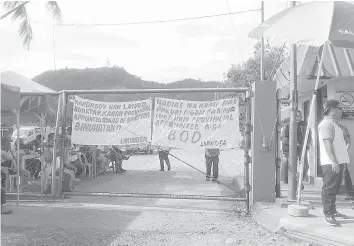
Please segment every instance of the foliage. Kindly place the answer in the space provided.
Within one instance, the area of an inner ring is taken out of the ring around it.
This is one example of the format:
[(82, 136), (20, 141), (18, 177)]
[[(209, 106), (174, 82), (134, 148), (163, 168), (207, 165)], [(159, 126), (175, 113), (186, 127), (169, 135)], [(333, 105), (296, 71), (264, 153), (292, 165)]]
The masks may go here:
[[(163, 84), (152, 81), (146, 81), (137, 76), (131, 74), (121, 67), (110, 67), (77, 69), (64, 69), (56, 71), (48, 71), (36, 76), (33, 80), (48, 87), (58, 91), (65, 89), (88, 89), (104, 89), (108, 90), (113, 89), (157, 89), (180, 88), (195, 88), (200, 87), (204, 88), (227, 87), (251, 87), (252, 83), (260, 80), (260, 59), (261, 47), (259, 42), (255, 46), (254, 54), (245, 62), (236, 65), (232, 65), (226, 75), (226, 79), (223, 83), (219, 82), (203, 82), (199, 80), (187, 79), (167, 84)], [(140, 100), (152, 97), (161, 97), (178, 99), (183, 100), (194, 100), (198, 101), (211, 100), (215, 99), (216, 93), (159, 93), (141, 94), (130, 95), (132, 94), (120, 95), (85, 95), (83, 96), (94, 100), (115, 101), (125, 101)], [(287, 49), (284, 44), (282, 47), (272, 47), (267, 41), (264, 48), (264, 57), (265, 79), (272, 79), (277, 69), (284, 60), (287, 55)], [(218, 98), (238, 97), (240, 104), (239, 110), (240, 114), (240, 129), (243, 133), (245, 122), (245, 99), (242, 93), (218, 93)]]
[[(253, 56), (249, 58), (246, 62), (234, 65), (230, 68), (226, 75), (227, 84), (228, 83), (235, 87), (250, 87), (254, 81), (259, 81), (261, 78), (260, 66), (261, 54), (261, 45), (259, 41), (254, 47), (255, 48)], [(284, 44), (282, 47), (276, 46), (271, 46), (267, 41), (264, 46), (264, 60), (265, 80), (272, 80), (276, 70), (281, 64), (287, 56), (287, 49)]]
[[(31, 42), (33, 39), (33, 32), (27, 9), (27, 4), (31, 2), (27, 1), (5, 1), (3, 4), (5, 10), (11, 12), (9, 15), (5, 14), (4, 17), (11, 16), (13, 22), (20, 22), (18, 33), (23, 41), (23, 45), (25, 45), (29, 49)], [(48, 10), (52, 13), (54, 19), (60, 20), (61, 16), (61, 11), (56, 1), (50, 1), (45, 3)]]
[[(261, 80), (261, 67), (260, 63), (261, 59), (261, 44), (259, 41), (254, 47), (254, 55), (245, 62), (231, 66), (229, 70), (226, 75), (225, 85), (233, 87), (251, 87), (253, 82)], [(269, 42), (267, 41), (264, 46), (264, 80), (272, 80), (275, 73), (286, 57), (288, 52), (287, 48), (284, 44), (281, 47), (277, 46), (271, 46)], [(240, 128), (243, 133), (243, 129), (244, 131), (245, 117), (244, 119), (245, 113), (244, 99), (240, 94), (232, 94), (227, 96), (237, 96), (240, 101)]]
[[(187, 79), (167, 84), (164, 84), (152, 81), (146, 81), (137, 76), (130, 74), (123, 67), (112, 67), (91, 68), (81, 69), (63, 69), (55, 71), (47, 71), (34, 77), (33, 80), (54, 90), (59, 91), (66, 89), (67, 90), (103, 90), (126, 89), (161, 89), (184, 88), (212, 88), (225, 86), (223, 83), (213, 81), (207, 82), (191, 79)], [(140, 100), (152, 97), (161, 97), (178, 99), (183, 100), (198, 100), (202, 101), (209, 100), (214, 100), (215, 93), (205, 92), (207, 93), (156, 93), (142, 94), (108, 95), (86, 95), (83, 97), (95, 100), (114, 101), (125, 101)]]

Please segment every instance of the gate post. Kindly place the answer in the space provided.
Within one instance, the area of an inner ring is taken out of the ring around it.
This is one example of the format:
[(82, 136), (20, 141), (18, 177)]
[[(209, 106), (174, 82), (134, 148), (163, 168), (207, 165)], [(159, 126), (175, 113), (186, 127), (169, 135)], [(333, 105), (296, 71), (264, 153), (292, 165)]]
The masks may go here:
[(276, 81), (256, 81), (252, 86), (254, 96), (252, 102), (252, 123), (253, 127), (252, 140), (252, 148), (251, 152), (252, 154), (251, 193), (251, 204), (253, 205), (257, 202), (275, 202), (275, 154), (276, 114)]
[(64, 90), (62, 93), (62, 117), (61, 124), (62, 122), (61, 139), (61, 145), (60, 160), (60, 164), (59, 183), (58, 195), (62, 194), (63, 183), (64, 171), (64, 164), (66, 157), (66, 145), (65, 141), (66, 125), (66, 113), (67, 105), (68, 95)]

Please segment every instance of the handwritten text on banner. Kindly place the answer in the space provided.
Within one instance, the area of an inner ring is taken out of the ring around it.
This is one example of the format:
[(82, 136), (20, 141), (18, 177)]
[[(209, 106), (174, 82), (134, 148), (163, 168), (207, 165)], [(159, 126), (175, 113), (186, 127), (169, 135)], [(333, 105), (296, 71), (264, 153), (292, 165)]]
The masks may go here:
[(176, 100), (161, 98), (155, 98), (153, 130), (152, 143), (155, 145), (179, 148), (218, 148), (223, 149), (238, 148), (241, 136), (239, 129), (239, 120), (238, 99), (236, 98), (213, 101), (192, 101)]
[(150, 99), (139, 101), (114, 103), (110, 102), (99, 102), (82, 98), (75, 96), (73, 110), (72, 141), (74, 144), (95, 145), (130, 145), (147, 143), (151, 137), (151, 101)]

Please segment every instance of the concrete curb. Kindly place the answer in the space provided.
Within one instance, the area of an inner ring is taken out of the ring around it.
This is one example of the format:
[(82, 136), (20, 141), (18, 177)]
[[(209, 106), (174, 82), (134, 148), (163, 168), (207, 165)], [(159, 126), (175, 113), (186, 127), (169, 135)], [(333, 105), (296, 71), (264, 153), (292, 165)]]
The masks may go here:
[(275, 205), (271, 203), (267, 204), (263, 203), (261, 206), (261, 204), (257, 204), (252, 207), (252, 216), (256, 223), (264, 228), (269, 231), (274, 233), (278, 231), (280, 229), (279, 224), (280, 221), (283, 216), (283, 214), (279, 213), (278, 216), (274, 215), (270, 209), (275, 206)]
[(232, 187), (233, 185), (237, 193), (237, 195), (244, 198), (245, 197), (244, 184), (244, 176), (242, 175), (237, 175), (239, 176), (234, 176), (231, 185), (232, 183)]
[(39, 207), (53, 208), (70, 209), (86, 209), (90, 210), (111, 211), (127, 211), (150, 212), (172, 212), (195, 213), (218, 214), (229, 214), (233, 211), (231, 210), (207, 209), (197, 209), (177, 208), (157, 206), (150, 206), (128, 205), (117, 205), (99, 204), (77, 203), (49, 203), (51, 204), (45, 203), (23, 203), (19, 206), (28, 207), (34, 207), (32, 208)]
[(286, 231), (285, 229), (281, 228), (277, 233), (281, 234), (288, 237), (289, 238), (306, 241), (307, 242), (311, 244), (313, 246), (353, 246), (353, 244), (349, 243), (345, 243), (332, 240), (328, 240), (327, 238), (324, 238), (312, 235), (297, 231), (294, 230), (290, 231)]
[(296, 224), (293, 220), (294, 217), (288, 216), (287, 209), (278, 207), (273, 203), (263, 203), (255, 205), (252, 209), (252, 215), (257, 224), (261, 226), (267, 230), (274, 233), (278, 233), (293, 239), (302, 240), (312, 244), (310, 245), (331, 246), (347, 246), (354, 245), (352, 241), (347, 241), (334, 238), (332, 239), (328, 237), (323, 237), (310, 231), (309, 233), (299, 230), (307, 230), (300, 225), (298, 228)]

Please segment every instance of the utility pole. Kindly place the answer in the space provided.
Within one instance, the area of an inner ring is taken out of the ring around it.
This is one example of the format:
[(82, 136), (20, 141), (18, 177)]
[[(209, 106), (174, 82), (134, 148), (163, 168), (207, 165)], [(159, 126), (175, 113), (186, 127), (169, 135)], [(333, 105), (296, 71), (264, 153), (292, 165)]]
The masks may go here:
[[(262, 82), (264, 79), (264, 39), (262, 35), (261, 42), (261, 65), (260, 63), (261, 70), (261, 74), (260, 78)], [(264, 21), (264, 1), (261, 1), (261, 23), (265, 22)]]
[[(296, 186), (297, 160), (297, 123), (296, 119), (298, 107), (298, 102), (297, 79), (297, 59), (296, 44), (290, 44), (290, 50), (291, 72), (290, 89), (291, 111), (290, 117), (289, 140), (289, 176), (288, 200), (296, 200), (296, 192), (297, 186)], [(291, 1), (292, 8), (296, 5), (296, 1)]]

